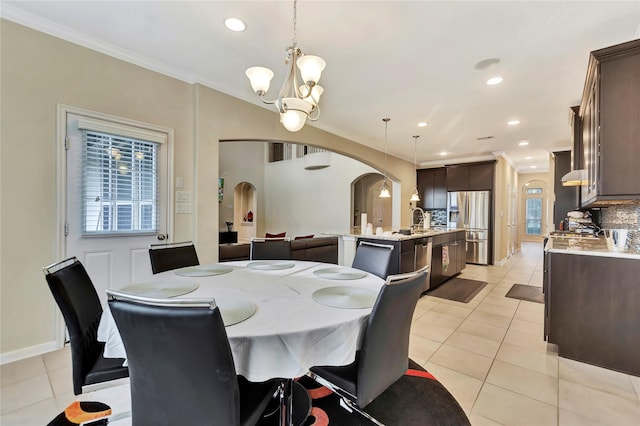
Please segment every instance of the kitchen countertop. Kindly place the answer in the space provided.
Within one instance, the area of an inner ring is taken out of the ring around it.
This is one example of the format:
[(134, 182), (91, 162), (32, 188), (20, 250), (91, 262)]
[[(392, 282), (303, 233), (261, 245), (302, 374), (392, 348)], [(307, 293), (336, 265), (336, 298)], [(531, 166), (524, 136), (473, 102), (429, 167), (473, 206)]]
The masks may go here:
[(397, 241), (401, 241), (429, 237), (455, 232), (464, 231), (464, 229), (450, 228), (443, 228), (430, 228), (423, 231), (408, 235), (397, 233), (382, 235), (377, 235), (373, 234), (369, 235), (365, 234), (351, 234), (350, 236), (358, 238), (366, 238), (375, 239)]
[(624, 251), (613, 250), (608, 248), (604, 237), (590, 238), (580, 238), (554, 237), (550, 237), (544, 250), (551, 253), (571, 254), (582, 255), (621, 258), (636, 259), (640, 259), (640, 252), (634, 250)]

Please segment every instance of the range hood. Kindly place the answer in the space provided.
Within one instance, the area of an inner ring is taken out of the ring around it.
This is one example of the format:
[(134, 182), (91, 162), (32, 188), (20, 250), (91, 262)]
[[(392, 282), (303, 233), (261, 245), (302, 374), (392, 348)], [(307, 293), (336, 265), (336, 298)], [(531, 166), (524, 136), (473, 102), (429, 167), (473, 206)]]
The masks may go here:
[(586, 176), (586, 170), (582, 169), (578, 169), (570, 172), (561, 177), (562, 186), (582, 186), (588, 183)]

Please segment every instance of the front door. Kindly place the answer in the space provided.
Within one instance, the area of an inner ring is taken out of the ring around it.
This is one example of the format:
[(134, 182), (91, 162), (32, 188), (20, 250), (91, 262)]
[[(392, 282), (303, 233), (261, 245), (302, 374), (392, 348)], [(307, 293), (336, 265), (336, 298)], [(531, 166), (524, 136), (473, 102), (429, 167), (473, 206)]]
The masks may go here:
[(130, 283), (144, 280), (152, 275), (147, 246), (166, 240), (169, 229), (169, 167), (172, 134), (170, 130), (105, 115), (70, 108), (65, 110), (66, 140), (66, 257), (76, 256), (85, 266), (102, 302), (106, 304), (106, 288), (120, 288)]

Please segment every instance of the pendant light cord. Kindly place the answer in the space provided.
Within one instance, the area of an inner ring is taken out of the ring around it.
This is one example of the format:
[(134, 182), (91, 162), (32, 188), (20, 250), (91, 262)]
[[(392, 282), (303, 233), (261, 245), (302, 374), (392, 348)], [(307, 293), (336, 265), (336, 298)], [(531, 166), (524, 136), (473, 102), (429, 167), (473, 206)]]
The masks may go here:
[(297, 0), (294, 0), (293, 11), (293, 34), (292, 45), (296, 46), (297, 30)]
[(390, 120), (390, 118), (383, 118), (382, 120), (385, 124), (385, 152), (384, 171), (385, 173), (384, 178), (386, 184), (387, 178), (387, 133), (388, 123)]

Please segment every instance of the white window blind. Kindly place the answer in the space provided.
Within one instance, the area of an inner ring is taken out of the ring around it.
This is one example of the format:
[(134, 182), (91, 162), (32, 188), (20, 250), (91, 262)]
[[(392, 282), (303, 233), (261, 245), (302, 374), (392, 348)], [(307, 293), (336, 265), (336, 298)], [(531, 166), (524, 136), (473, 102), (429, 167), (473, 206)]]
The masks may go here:
[(83, 235), (104, 235), (153, 233), (157, 232), (159, 211), (158, 204), (158, 143), (129, 137), (110, 134), (84, 128), (83, 133)]

